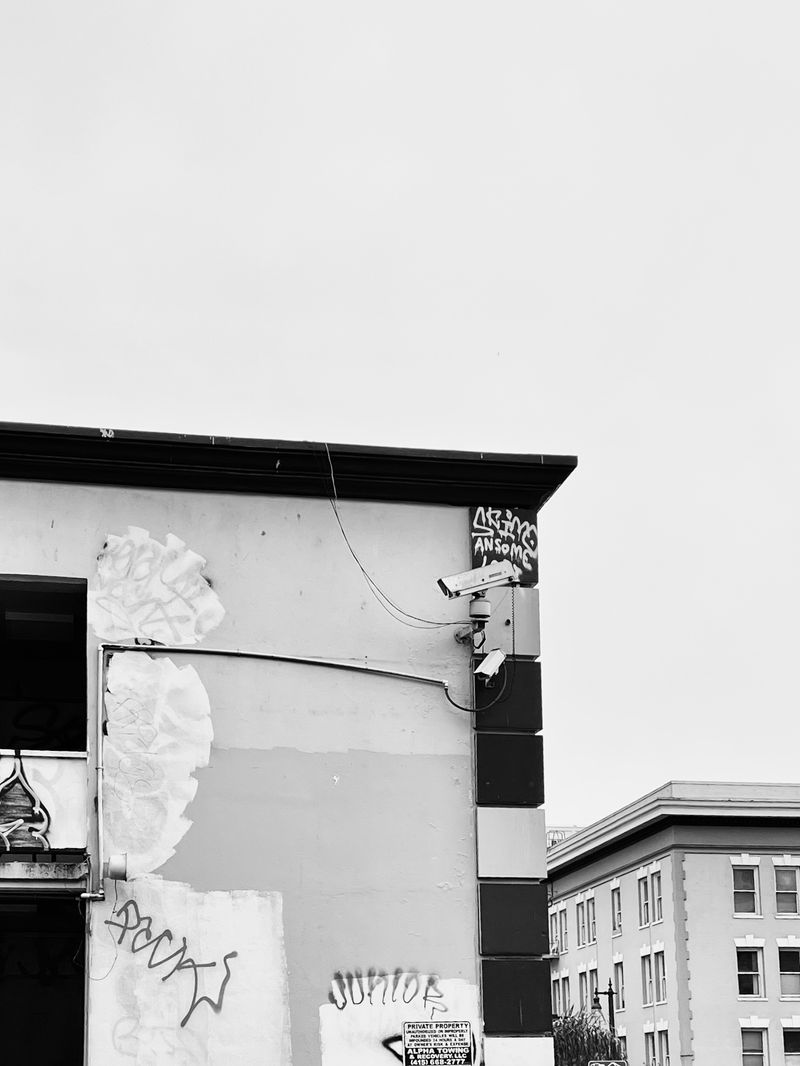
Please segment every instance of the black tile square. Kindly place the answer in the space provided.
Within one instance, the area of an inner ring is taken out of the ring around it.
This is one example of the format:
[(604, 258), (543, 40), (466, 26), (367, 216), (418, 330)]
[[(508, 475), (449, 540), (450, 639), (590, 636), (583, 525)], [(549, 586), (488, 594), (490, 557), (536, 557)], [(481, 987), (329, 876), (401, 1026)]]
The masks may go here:
[(484, 1032), (488, 1035), (526, 1035), (545, 1034), (552, 1031), (552, 1016), (549, 961), (537, 959), (483, 959), (482, 964)]
[[(493, 686), (489, 687), (476, 678), (475, 683), (475, 729), (512, 729), (520, 731), (539, 732), (542, 728), (541, 663), (532, 659), (523, 659), (508, 656)], [(475, 657), (475, 666), (481, 661), (482, 657)]]
[(476, 801), (478, 805), (517, 806), (540, 806), (544, 801), (543, 758), (543, 744), (541, 735), (479, 732), (476, 738)]
[(484, 882), (479, 885), (481, 952), (485, 955), (539, 955), (548, 954), (549, 950), (547, 890), (545, 884), (525, 883)]

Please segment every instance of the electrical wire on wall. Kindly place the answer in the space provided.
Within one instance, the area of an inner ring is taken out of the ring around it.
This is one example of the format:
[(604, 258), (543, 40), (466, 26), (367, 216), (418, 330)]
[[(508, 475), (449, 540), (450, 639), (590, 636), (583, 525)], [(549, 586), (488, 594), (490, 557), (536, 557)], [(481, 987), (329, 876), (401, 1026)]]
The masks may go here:
[(329, 448), (326, 441), (325, 446), (330, 473), (333, 496), (328, 499), (346, 545), (363, 576), (370, 591), (382, 608), (395, 620), (411, 628), (422, 629), (436, 629), (450, 626), (463, 625), (463, 621), (432, 620), (407, 612), (402, 608), (385, 593), (364, 567), (349, 539), (341, 519), (338, 507), (338, 497), (333, 466)]

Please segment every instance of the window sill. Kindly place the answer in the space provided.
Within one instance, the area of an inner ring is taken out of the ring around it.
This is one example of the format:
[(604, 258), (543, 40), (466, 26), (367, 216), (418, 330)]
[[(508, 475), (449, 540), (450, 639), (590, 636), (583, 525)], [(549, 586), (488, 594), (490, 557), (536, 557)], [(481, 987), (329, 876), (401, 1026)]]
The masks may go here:
[(622, 930), (620, 929), (612, 932), (612, 938), (614, 938), (618, 937), (622, 935)]
[(734, 912), (732, 917), (736, 919), (756, 919), (760, 920), (764, 918), (764, 915), (760, 913), (744, 912)]
[(740, 995), (736, 998), (740, 1001), (745, 1002), (767, 1002), (769, 997), (763, 996), (752, 996)]
[(781, 920), (798, 920), (800, 917), (800, 912), (789, 913), (787, 912), (773, 914), (772, 916), (776, 919)]
[(800, 995), (787, 995), (781, 994), (779, 998), (780, 1000), (785, 1002), (792, 1001), (796, 1002), (800, 1000)]

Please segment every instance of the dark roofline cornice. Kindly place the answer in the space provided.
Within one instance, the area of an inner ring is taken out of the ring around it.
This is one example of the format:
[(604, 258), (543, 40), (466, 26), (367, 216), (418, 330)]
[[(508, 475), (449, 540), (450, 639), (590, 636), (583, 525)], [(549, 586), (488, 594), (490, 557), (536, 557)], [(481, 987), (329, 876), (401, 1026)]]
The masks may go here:
[(333, 495), (328, 453), (334, 470), (337, 495), (342, 498), (468, 505), (518, 506), (539, 509), (578, 465), (575, 456), (501, 454), (278, 441), (10, 423), (0, 423), (0, 478), (154, 488), (321, 497)]
[[(692, 827), (727, 828), (734, 831), (741, 829), (757, 828), (768, 829), (779, 828), (797, 831), (800, 827), (800, 810), (789, 816), (771, 814), (745, 816), (734, 819), (728, 816), (686, 815), (667, 814), (594, 849), (562, 863), (554, 868), (548, 867), (548, 881), (555, 883), (562, 878), (657, 834), (663, 830), (675, 827)], [(748, 850), (757, 850), (755, 844), (749, 843)]]

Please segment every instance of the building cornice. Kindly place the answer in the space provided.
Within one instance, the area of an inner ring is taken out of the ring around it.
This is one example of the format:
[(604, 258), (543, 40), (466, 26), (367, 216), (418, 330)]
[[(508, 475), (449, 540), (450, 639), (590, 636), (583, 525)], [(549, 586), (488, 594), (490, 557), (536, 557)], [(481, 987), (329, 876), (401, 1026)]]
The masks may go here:
[(691, 821), (720, 823), (762, 820), (772, 824), (800, 820), (800, 784), (785, 783), (698, 782), (671, 781), (574, 834), (547, 851), (548, 877), (556, 876), (597, 856), (623, 846), (628, 840), (670, 823)]
[(575, 456), (446, 451), (139, 432), (124, 430), (0, 423), (0, 478), (189, 490), (322, 497), (333, 496), (332, 465), (337, 495), (342, 498), (462, 505), (484, 505), (540, 508), (578, 465)]

